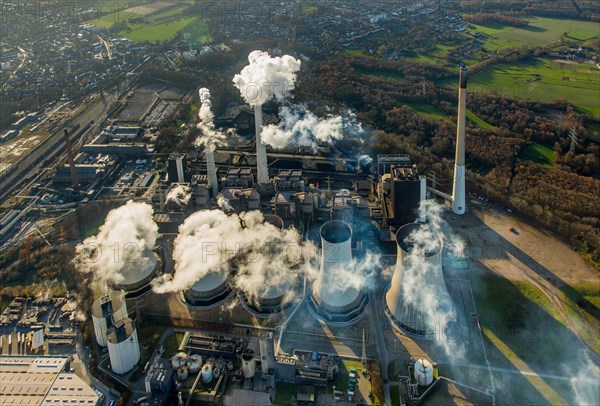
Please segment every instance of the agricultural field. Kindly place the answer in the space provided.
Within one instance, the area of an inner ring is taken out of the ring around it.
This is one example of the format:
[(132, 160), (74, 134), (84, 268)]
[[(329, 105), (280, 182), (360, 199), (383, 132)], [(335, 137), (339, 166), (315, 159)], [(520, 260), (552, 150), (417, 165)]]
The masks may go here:
[(529, 24), (524, 27), (516, 27), (495, 23), (487, 23), (483, 25), (471, 24), (476, 28), (471, 32), (485, 34), (487, 38), (485, 47), (492, 50), (523, 45), (530, 46), (546, 46), (559, 41), (563, 33), (566, 32), (569, 39), (581, 41), (586, 41), (600, 36), (598, 25), (596, 22), (564, 19), (536, 17), (529, 20)]
[(162, 1), (138, 5), (122, 10), (118, 9), (91, 22), (92, 24), (106, 29), (110, 29), (117, 24), (120, 24), (118, 34), (123, 36), (135, 42), (154, 42), (167, 40), (179, 32), (183, 31), (189, 34), (189, 41), (203, 43), (211, 40), (209, 28), (205, 22), (195, 16), (187, 16), (186, 12), (194, 1), (190, 0), (185, 2), (166, 2)]
[(422, 117), (428, 120), (438, 122), (436, 121), (442, 120), (454, 125), (445, 114), (434, 107), (428, 104), (422, 103), (407, 103), (405, 104), (414, 110)]
[(523, 98), (548, 102), (566, 99), (578, 108), (580, 112), (595, 116), (600, 117), (600, 70), (593, 63), (577, 63), (569, 61), (552, 60), (547, 58), (534, 58), (508, 64), (503, 63), (497, 64), (471, 75), (469, 80), (472, 91), (491, 93), (517, 98)]

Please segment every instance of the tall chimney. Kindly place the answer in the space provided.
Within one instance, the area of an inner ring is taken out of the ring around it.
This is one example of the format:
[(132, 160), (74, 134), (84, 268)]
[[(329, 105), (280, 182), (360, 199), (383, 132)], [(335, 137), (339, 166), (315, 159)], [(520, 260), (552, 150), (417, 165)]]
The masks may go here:
[(217, 193), (219, 192), (216, 166), (215, 164), (214, 151), (211, 147), (205, 148), (205, 153), (207, 169), (207, 175), (208, 183), (211, 188), (212, 192), (211, 192), (213, 197), (216, 197)]
[(64, 140), (67, 152), (67, 156), (70, 170), (72, 185), (76, 189), (79, 185), (76, 170), (75, 164), (74, 155), (71, 144), (69, 134), (67, 129), (65, 127), (64, 132)]
[(467, 70), (465, 65), (460, 66), (459, 91), (459, 103), (458, 108), (457, 131), (456, 147), (455, 166), (452, 199), (452, 209), (453, 213), (460, 215), (464, 214), (466, 202), (465, 199), (465, 138), (466, 116)]
[(265, 145), (262, 143), (260, 135), (261, 135), (263, 123), (263, 118), (262, 105), (254, 105), (255, 119), (256, 147), (257, 175), (257, 184), (268, 184), (269, 182), (268, 163), (266, 149)]

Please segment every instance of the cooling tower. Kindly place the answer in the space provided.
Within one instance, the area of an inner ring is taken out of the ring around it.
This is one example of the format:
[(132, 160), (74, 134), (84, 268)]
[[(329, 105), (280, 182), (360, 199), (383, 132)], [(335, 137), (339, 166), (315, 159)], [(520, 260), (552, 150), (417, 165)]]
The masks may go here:
[(259, 339), (260, 354), (261, 358), (261, 369), (263, 374), (265, 375), (269, 374), (269, 370), (274, 370), (275, 366), (274, 343), (273, 333), (271, 332), (262, 333)]
[[(155, 276), (161, 265), (161, 263), (151, 249), (147, 249), (139, 260), (128, 260), (123, 258), (125, 265), (121, 271), (122, 280), (112, 285), (115, 290), (125, 290), (127, 298), (137, 297), (145, 293), (151, 289), (150, 282)], [(124, 246), (124, 255), (128, 253), (128, 248)], [(137, 249), (137, 246), (132, 246), (131, 249)]]
[(284, 225), (283, 220), (279, 216), (271, 214), (264, 214), (263, 216), (265, 222), (269, 223), (279, 229), (283, 229)]
[(456, 152), (452, 199), (452, 209), (453, 213), (460, 215), (464, 214), (466, 202), (465, 199), (465, 140), (466, 118), (466, 104), (467, 82), (467, 66), (460, 66), (459, 91), (459, 99), (457, 123)]
[(231, 292), (231, 289), (228, 280), (229, 272), (225, 269), (220, 269), (209, 273), (200, 279), (189, 289), (183, 293), (185, 301), (192, 306), (207, 307), (215, 305), (225, 300)]
[(106, 339), (107, 331), (115, 322), (128, 316), (125, 300), (123, 292), (112, 291), (107, 295), (103, 296), (95, 300), (92, 305), (92, 319), (97, 343), (102, 347), (106, 347), (107, 343)]
[(118, 374), (122, 374), (128, 372), (136, 366), (140, 358), (140, 349), (136, 330), (131, 319), (125, 318), (116, 322), (109, 330), (107, 336), (108, 352), (112, 371)]
[(412, 223), (399, 228), (396, 234), (397, 246), (397, 261), (390, 287), (385, 297), (385, 310), (394, 325), (406, 334), (420, 338), (430, 338), (435, 332), (437, 321), (427, 317), (434, 308), (438, 312), (443, 312), (445, 307), (449, 314), (454, 309), (446, 287), (442, 272), (442, 239), (421, 244), (414, 241), (414, 233), (424, 229), (428, 225), (417, 223)]
[(267, 157), (266, 148), (261, 139), (261, 135), (263, 123), (263, 116), (262, 105), (254, 105), (255, 119), (256, 149), (257, 175), (257, 184), (268, 184), (269, 182), (268, 162)]
[(324, 224), (320, 231), (322, 244), (320, 273), (313, 285), (309, 303), (312, 305), (317, 317), (329, 322), (348, 322), (358, 317), (362, 312), (366, 304), (367, 298), (363, 290), (347, 283), (346, 276), (353, 263), (352, 258), (351, 244), (352, 232), (351, 228), (347, 223), (337, 220), (333, 220)]
[(213, 197), (216, 197), (219, 191), (218, 185), (217, 170), (214, 155), (214, 151), (210, 148), (206, 148), (205, 153), (206, 162), (207, 168), (207, 176), (208, 184), (211, 188)]

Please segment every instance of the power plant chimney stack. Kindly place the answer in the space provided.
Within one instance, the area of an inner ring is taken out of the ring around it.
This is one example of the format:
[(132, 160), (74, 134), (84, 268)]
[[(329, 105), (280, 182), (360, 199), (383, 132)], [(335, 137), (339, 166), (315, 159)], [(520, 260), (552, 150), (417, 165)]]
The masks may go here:
[(80, 185), (79, 184), (76, 171), (74, 155), (71, 144), (69, 134), (67, 129), (65, 127), (64, 132), (64, 140), (67, 152), (67, 156), (70, 169), (71, 178), (73, 187), (76, 188)]
[(268, 163), (266, 149), (265, 145), (261, 141), (261, 135), (263, 123), (263, 116), (262, 105), (254, 105), (255, 119), (256, 148), (257, 174), (257, 184), (268, 184), (269, 182)]
[(207, 169), (207, 177), (208, 183), (211, 188), (211, 192), (213, 197), (217, 196), (218, 192), (219, 192), (217, 175), (217, 171), (215, 163), (214, 150), (210, 148), (206, 148), (205, 153)]
[(454, 214), (461, 215), (465, 213), (465, 207), (466, 203), (465, 198), (465, 140), (466, 118), (466, 104), (467, 82), (467, 67), (463, 64), (460, 68), (459, 89), (459, 100), (457, 126), (456, 153), (455, 160), (455, 166), (452, 199), (452, 210)]

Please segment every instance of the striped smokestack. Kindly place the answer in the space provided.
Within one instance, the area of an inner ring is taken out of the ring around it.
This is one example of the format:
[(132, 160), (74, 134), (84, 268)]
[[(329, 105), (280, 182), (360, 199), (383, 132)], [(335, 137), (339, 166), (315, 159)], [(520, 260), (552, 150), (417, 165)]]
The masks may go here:
[(455, 159), (455, 166), (452, 199), (452, 209), (453, 213), (460, 215), (464, 214), (466, 206), (465, 195), (465, 138), (466, 116), (467, 71), (467, 67), (463, 65), (460, 67), (459, 90), (459, 99), (457, 125), (456, 154)]

